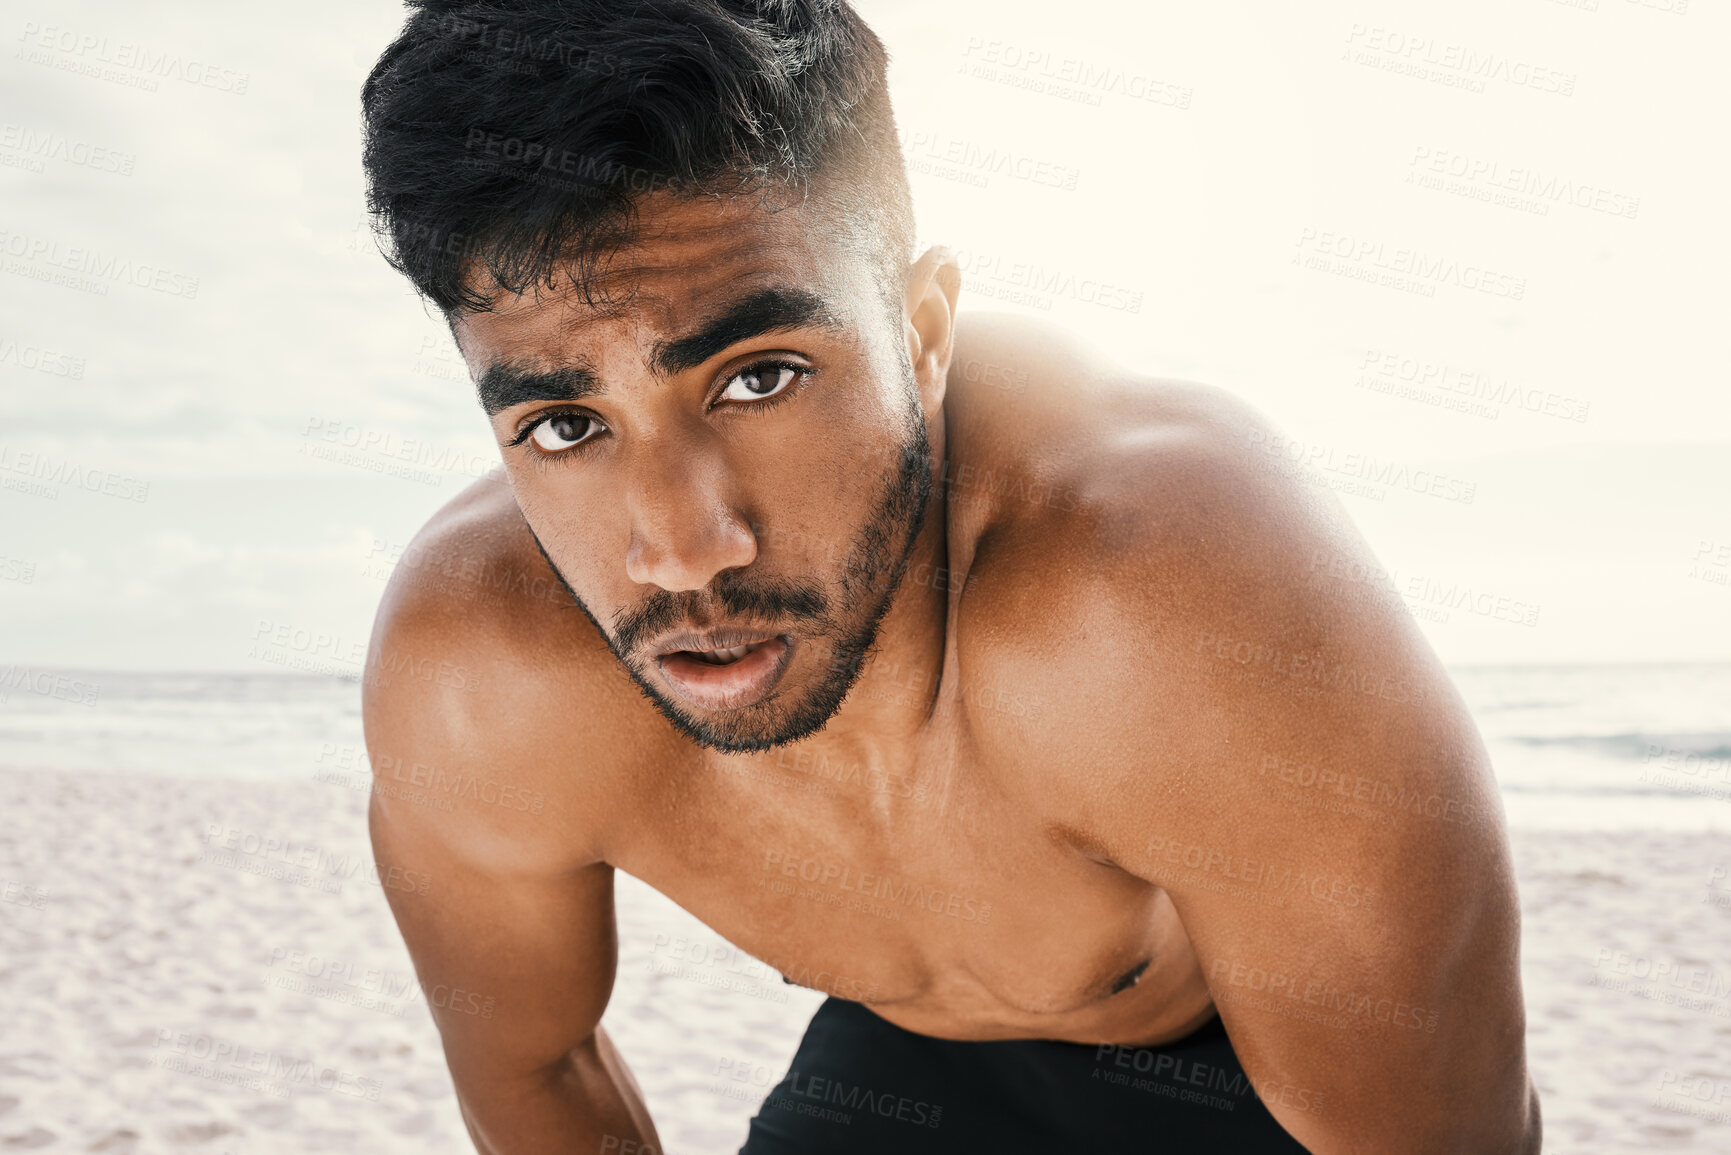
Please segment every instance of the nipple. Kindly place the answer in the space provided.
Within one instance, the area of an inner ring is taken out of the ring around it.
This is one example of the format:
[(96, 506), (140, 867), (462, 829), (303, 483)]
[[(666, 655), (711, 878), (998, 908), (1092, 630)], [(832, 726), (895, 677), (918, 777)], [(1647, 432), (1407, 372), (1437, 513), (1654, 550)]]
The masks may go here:
[(1119, 978), (1112, 986), (1111, 993), (1116, 994), (1135, 985), (1151, 963), (1151, 959), (1146, 959)]

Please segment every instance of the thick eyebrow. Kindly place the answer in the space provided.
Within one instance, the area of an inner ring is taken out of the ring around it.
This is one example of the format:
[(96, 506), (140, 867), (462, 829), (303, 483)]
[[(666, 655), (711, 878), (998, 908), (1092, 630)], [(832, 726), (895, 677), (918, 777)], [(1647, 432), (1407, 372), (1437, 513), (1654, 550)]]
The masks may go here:
[[(687, 335), (657, 344), (652, 355), (653, 366), (665, 376), (697, 367), (735, 343), (770, 333), (812, 326), (840, 329), (840, 324), (821, 296), (802, 289), (768, 288), (749, 293)], [(477, 384), (477, 394), (488, 417), (520, 404), (542, 401), (576, 401), (605, 391), (593, 369), (579, 365), (550, 370), (533, 370), (507, 360), (490, 365)]]
[(531, 370), (510, 362), (494, 362), (485, 372), (477, 385), (477, 393), (484, 409), (489, 417), (516, 405), (537, 401), (575, 401), (603, 391), (595, 373), (590, 368), (575, 366), (546, 371)]
[(768, 288), (749, 293), (706, 322), (693, 333), (657, 344), (653, 356), (653, 366), (664, 375), (672, 375), (697, 367), (735, 343), (774, 332), (813, 326), (840, 329), (840, 324), (823, 299), (814, 293), (802, 289)]

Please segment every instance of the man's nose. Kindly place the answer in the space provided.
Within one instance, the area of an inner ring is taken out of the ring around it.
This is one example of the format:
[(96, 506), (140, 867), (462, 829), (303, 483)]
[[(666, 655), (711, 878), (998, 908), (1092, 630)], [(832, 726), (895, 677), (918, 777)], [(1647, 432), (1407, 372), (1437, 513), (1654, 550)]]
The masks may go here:
[(749, 565), (756, 557), (757, 543), (748, 521), (732, 503), (726, 467), (718, 455), (685, 452), (647, 452), (634, 474), (627, 502), (632, 525), (625, 563), (628, 577), (636, 583), (654, 585), (671, 592), (706, 588), (719, 571)]

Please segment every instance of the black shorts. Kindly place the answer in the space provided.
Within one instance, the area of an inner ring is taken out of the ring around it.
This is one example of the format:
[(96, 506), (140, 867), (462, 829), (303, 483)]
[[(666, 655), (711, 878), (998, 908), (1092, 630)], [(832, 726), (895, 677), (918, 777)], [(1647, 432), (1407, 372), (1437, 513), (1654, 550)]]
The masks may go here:
[(1305, 1155), (1306, 1149), (1282, 1129), (1256, 1096), (1217, 1016), (1183, 1039), (1158, 1047), (1108, 1047), (1040, 1040), (961, 1042), (926, 1037), (893, 1025), (860, 1004), (831, 997), (815, 1012), (784, 1080), (772, 1090), (753, 1119), (741, 1155), (925, 1155), (1160, 1153), (1176, 1155)]

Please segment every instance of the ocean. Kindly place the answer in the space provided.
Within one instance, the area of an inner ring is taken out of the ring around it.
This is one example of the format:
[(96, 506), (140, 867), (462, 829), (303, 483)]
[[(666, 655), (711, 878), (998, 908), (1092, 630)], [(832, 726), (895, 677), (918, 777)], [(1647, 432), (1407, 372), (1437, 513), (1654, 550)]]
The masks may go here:
[[(1576, 830), (1731, 830), (1731, 664), (1464, 667), (1451, 671), (1486, 740), (1512, 828)], [(358, 684), (351, 679), (255, 673), (165, 674), (0, 667), (0, 767), (274, 780), (305, 779), (365, 790)]]
[[(341, 983), (316, 985), (274, 963), (287, 950), (358, 973), (410, 977), (414, 969), (377, 887), (358, 885), (337, 893), (204, 861), (198, 834), (213, 815), (236, 829), (289, 834), (341, 856), (367, 856), (362, 803), (369, 787), (354, 680), (278, 674), (145, 674), (0, 667), (0, 766), (66, 772), (52, 791), (31, 775), (0, 776), (12, 822), (0, 838), (0, 875), (14, 901), (0, 909), (0, 953), (23, 1000), (8, 1042), (0, 1042), (0, 1106), (19, 1104), (6, 1120), (16, 1135), (78, 1134), (91, 1150), (117, 1134), (225, 1135), (225, 1150), (256, 1152), (323, 1150), (456, 1152), (469, 1150), (432, 1020), (405, 1001), (374, 1007)], [(1544, 1098), (1547, 1130), (1591, 1151), (1650, 1149), (1652, 1134), (1687, 1155), (1727, 1150), (1721, 1126), (1680, 1113), (1700, 1106), (1676, 1093), (1676, 1075), (1723, 1051), (1724, 999), (1690, 1015), (1671, 1002), (1679, 993), (1610, 974), (1616, 959), (1673, 962), (1692, 975), (1726, 957), (1731, 922), (1716, 917), (1725, 846), (1715, 832), (1731, 825), (1731, 665), (1459, 668), (1453, 672), (1490, 750), (1511, 825), (1523, 907), (1522, 961), (1530, 1060)], [(783, 1075), (822, 993), (793, 985), (642, 882), (616, 876), (619, 960), (604, 1023), (639, 1081), (666, 1151), (735, 1152), (760, 1101)], [(384, 1090), (378, 1102), (283, 1085), (281, 1101), (162, 1063), (164, 1031), (330, 1062)], [(271, 789), (273, 782), (320, 783), (315, 789)]]

